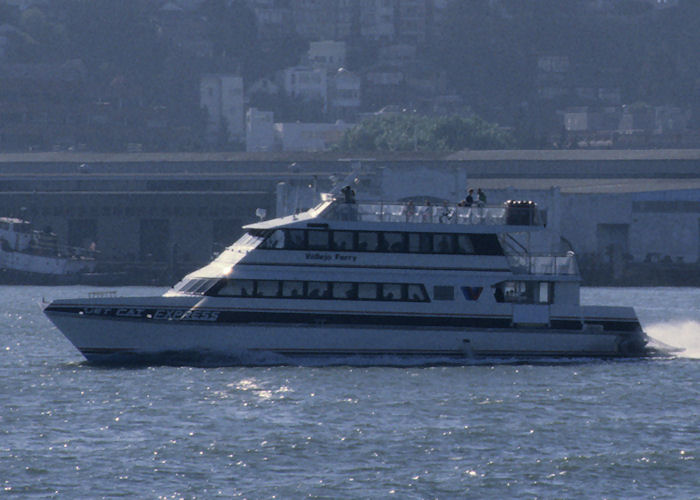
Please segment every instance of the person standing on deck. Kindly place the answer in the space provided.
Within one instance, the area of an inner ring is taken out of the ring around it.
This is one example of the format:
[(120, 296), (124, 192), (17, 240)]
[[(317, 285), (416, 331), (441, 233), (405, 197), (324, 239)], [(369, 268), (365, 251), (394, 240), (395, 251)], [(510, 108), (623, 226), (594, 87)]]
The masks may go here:
[(479, 207), (483, 207), (486, 205), (487, 199), (485, 194), (481, 188), (477, 188), (477, 204)]

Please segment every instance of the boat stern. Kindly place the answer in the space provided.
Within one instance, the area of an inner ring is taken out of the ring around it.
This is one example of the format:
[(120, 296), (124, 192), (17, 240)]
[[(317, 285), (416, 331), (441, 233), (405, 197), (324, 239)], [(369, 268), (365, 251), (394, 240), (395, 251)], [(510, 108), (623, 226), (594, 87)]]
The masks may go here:
[(602, 333), (616, 335), (616, 357), (645, 357), (653, 355), (655, 351), (648, 346), (649, 338), (643, 329), (634, 309), (630, 307), (590, 306), (583, 306), (584, 328), (591, 330), (598, 330)]

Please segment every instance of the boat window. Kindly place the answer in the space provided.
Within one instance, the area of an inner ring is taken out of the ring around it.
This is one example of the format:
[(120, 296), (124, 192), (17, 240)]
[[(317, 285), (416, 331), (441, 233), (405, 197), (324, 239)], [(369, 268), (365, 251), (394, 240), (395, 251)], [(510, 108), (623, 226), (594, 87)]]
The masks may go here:
[(355, 283), (333, 283), (332, 292), (333, 298), (338, 299), (353, 299), (357, 298), (357, 287)]
[(175, 291), (182, 291), (182, 290), (187, 282), (188, 284), (188, 281), (183, 279), (172, 286), (172, 290)]
[(474, 252), (479, 255), (503, 255), (503, 251), (496, 234), (492, 234), (471, 234), (470, 238), (473, 244)]
[(402, 300), (402, 295), (401, 284), (382, 284), (382, 300)]
[(415, 253), (420, 253), (420, 233), (409, 233), (407, 238), (408, 242), (408, 252)]
[(454, 300), (454, 287), (450, 286), (434, 286), (433, 292), (433, 296), (434, 300)]
[(453, 253), (452, 242), (452, 235), (443, 233), (435, 233), (433, 236), (433, 248), (435, 253), (447, 254), (448, 253)]
[(354, 249), (354, 233), (351, 231), (333, 231), (332, 235), (333, 249), (336, 250), (341, 250), (350, 251)]
[(235, 280), (234, 283), (238, 285), (239, 295), (243, 297), (250, 297), (254, 295), (254, 280)]
[(525, 289), (522, 283), (511, 282), (507, 282), (502, 285), (504, 296), (504, 302), (525, 302)]
[(189, 293), (189, 291), (197, 285), (198, 281), (197, 279), (190, 279), (192, 280), (188, 280), (181, 282), (181, 283), (178, 287), (178, 291), (184, 292), (185, 293)]
[(358, 283), (358, 298), (362, 300), (377, 300), (377, 284), (373, 283)]
[(305, 248), (305, 235), (304, 230), (296, 229), (290, 229), (286, 231), (286, 235), (285, 244), (287, 249), (302, 250)]
[(382, 247), (391, 252), (406, 252), (406, 244), (404, 234), (399, 232), (383, 232), (382, 235)]
[(232, 279), (226, 281), (225, 285), (221, 289), (216, 292), (216, 295), (221, 296), (252, 297), (253, 296), (254, 286), (253, 280), (246, 280)]
[(456, 234), (456, 254), (474, 254), (474, 248), (470, 236), (465, 234)]
[(307, 230), (308, 248), (314, 250), (329, 250), (329, 237), (330, 233), (325, 230)]
[(549, 282), (539, 282), (539, 303), (544, 304), (551, 304), (553, 301), (553, 284)]
[(199, 280), (195, 279), (192, 279), (188, 280), (184, 280), (182, 281), (174, 287), (176, 291), (184, 293), (189, 293), (189, 289), (190, 290), (196, 286)]
[(233, 245), (238, 249), (253, 249), (257, 247), (263, 240), (262, 236), (255, 235), (249, 232), (240, 237)]
[(378, 251), (378, 233), (373, 232), (360, 231), (358, 234), (358, 251)]
[(180, 292), (191, 294), (204, 294), (211, 286), (217, 282), (217, 280), (205, 279), (195, 279), (189, 280), (182, 285), (179, 289)]
[(284, 248), (285, 244), (285, 234), (283, 229), (277, 229), (267, 236), (267, 237), (261, 245), (260, 248), (269, 249), (280, 249)]
[(412, 301), (429, 301), (428, 297), (423, 286), (415, 284), (407, 284), (407, 300)]
[[(196, 285), (203, 286), (205, 282), (210, 295), (225, 297), (277, 298), (281, 297), (288, 298), (326, 299), (347, 300), (368, 300), (426, 302), (430, 302), (424, 286), (419, 284), (342, 282), (338, 283), (312, 281), (308, 282), (298, 281), (258, 280), (238, 279), (198, 279), (187, 282), (188, 287)], [(453, 287), (441, 287), (450, 289)]]
[(432, 253), (433, 249), (432, 245), (433, 241), (432, 235), (429, 233), (419, 233), (419, 244), (420, 252), (425, 253)]
[[(527, 281), (516, 281), (514, 282), (504, 282), (497, 285), (495, 293), (496, 300), (504, 302), (533, 304), (534, 303), (549, 303), (551, 295), (548, 283), (543, 283)], [(541, 295), (542, 291), (541, 285), (545, 285), (544, 297)]]
[(502, 283), (495, 286), (494, 295), (495, 300), (497, 303), (501, 303), (505, 302), (505, 284)]
[(303, 288), (305, 284), (301, 281), (284, 281), (282, 284), (282, 297), (298, 298), (303, 297), (304, 293)]
[(307, 297), (311, 299), (324, 299), (330, 297), (330, 284), (327, 282), (307, 282)]
[(218, 282), (218, 279), (202, 279), (198, 281), (197, 286), (189, 291), (189, 293), (203, 295)]
[(267, 280), (261, 280), (256, 282), (256, 297), (275, 297), (279, 296), (279, 281)]
[(236, 246), (251, 247), (259, 246), (264, 249), (319, 250), (354, 251), (401, 253), (405, 252), (416, 253), (503, 255), (503, 251), (496, 234), (417, 233), (361, 231), (357, 232), (342, 230), (333, 231), (314, 229), (277, 229), (266, 235), (264, 242), (260, 232), (247, 234), (236, 242)]

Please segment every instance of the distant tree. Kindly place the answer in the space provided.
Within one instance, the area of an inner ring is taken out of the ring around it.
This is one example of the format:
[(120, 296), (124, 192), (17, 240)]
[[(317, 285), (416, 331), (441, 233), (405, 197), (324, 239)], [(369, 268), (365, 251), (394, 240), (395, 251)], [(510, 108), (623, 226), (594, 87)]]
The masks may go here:
[(18, 15), (19, 9), (11, 5), (4, 3), (0, 3), (0, 24), (8, 23), (13, 24), (17, 22)]
[(165, 56), (165, 47), (151, 18), (146, 4), (139, 0), (62, 0), (67, 11), (67, 22), (66, 31), (73, 56), (82, 59), (89, 68), (96, 71), (100, 69), (107, 70), (102, 74), (103, 82), (109, 82), (117, 75), (122, 75), (146, 88), (150, 87), (153, 79), (162, 69)]
[(245, 74), (258, 58), (257, 35), (257, 21), (254, 13), (243, 0), (228, 1), (224, 0), (205, 0), (200, 7), (200, 11), (206, 19), (206, 25), (209, 39), (212, 43), (215, 57), (237, 61), (241, 65), (241, 69)]
[(440, 149), (451, 150), (457, 150), (466, 148), (475, 149), (498, 149), (512, 147), (514, 140), (510, 133), (503, 130), (493, 123), (489, 123), (475, 114), (467, 118), (454, 116), (438, 118), (435, 123), (433, 132), (434, 140)]
[(380, 151), (453, 151), (463, 149), (501, 149), (513, 146), (514, 140), (511, 134), (495, 125), (486, 121), (475, 115), (468, 118), (453, 116), (435, 118), (409, 113), (374, 117), (363, 121), (346, 132), (338, 148), (343, 151), (361, 152)]
[(433, 47), (431, 58), (436, 66), (446, 71), (452, 87), (465, 98), (470, 105), (481, 114), (496, 115), (495, 109), (515, 109), (521, 101), (530, 97), (533, 79), (530, 75), (534, 72), (532, 42), (528, 39), (527, 18), (510, 15), (496, 4), (479, 0), (460, 0), (449, 5), (446, 15), (447, 21)]
[(260, 42), (257, 46), (259, 49), (254, 52), (256, 59), (246, 67), (246, 76), (253, 79), (271, 75), (280, 70), (298, 63), (302, 54), (308, 49), (308, 42), (295, 34), (286, 34), (278, 38), (268, 39)]
[(10, 33), (8, 54), (10, 59), (19, 62), (30, 62), (32, 63), (61, 61), (66, 55), (66, 40), (64, 26), (51, 19), (39, 8), (30, 8), (23, 11), (15, 19), (18, 32)]

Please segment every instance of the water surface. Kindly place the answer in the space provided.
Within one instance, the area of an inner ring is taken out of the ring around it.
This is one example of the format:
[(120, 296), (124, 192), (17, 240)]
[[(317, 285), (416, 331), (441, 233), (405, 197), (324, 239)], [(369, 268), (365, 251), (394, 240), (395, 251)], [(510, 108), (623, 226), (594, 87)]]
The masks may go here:
[[(634, 305), (646, 329), (665, 343), (688, 348), (679, 356), (653, 360), (494, 364), (425, 367), (357, 366), (175, 367), (106, 368), (90, 366), (45, 318), (38, 307), (41, 300), (84, 295), (91, 289), (76, 287), (0, 287), (0, 492), (21, 498), (78, 497), (206, 498), (219, 497), (266, 498), (454, 498), (475, 497), (700, 498), (700, 360), (700, 289), (660, 288), (590, 288), (582, 290), (583, 303)], [(122, 288), (118, 295), (161, 293), (162, 289)]]

